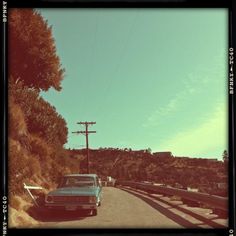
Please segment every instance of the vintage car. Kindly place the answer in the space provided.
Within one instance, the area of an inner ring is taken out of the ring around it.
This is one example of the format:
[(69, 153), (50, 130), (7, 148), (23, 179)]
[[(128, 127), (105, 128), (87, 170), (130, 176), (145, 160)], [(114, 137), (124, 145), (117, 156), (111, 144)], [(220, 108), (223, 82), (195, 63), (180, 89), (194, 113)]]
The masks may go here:
[(97, 215), (97, 207), (101, 205), (101, 185), (98, 176), (95, 174), (72, 174), (70, 175), (65, 175), (61, 180), (59, 185), (57, 189), (53, 191), (48, 193), (45, 198), (45, 206), (49, 209), (61, 209), (73, 211), (78, 210), (88, 210), (93, 215)]

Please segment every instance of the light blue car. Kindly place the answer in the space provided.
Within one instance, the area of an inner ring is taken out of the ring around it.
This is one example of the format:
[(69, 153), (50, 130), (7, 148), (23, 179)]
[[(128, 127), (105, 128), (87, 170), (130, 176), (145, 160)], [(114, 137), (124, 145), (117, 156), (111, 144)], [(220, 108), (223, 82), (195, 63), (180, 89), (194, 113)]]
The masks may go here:
[(57, 189), (53, 191), (49, 192), (45, 198), (45, 206), (50, 209), (62, 209), (70, 211), (81, 210), (89, 210), (91, 213), (91, 215), (97, 215), (97, 207), (101, 205), (101, 192), (102, 188), (98, 176), (95, 174), (70, 174), (72, 175), (67, 175), (63, 177)]

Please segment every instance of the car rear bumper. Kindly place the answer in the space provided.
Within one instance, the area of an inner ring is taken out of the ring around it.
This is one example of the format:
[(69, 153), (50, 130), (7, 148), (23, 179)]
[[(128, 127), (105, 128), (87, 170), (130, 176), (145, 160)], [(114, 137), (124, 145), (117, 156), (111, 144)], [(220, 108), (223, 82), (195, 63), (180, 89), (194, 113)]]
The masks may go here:
[(71, 204), (55, 203), (46, 203), (45, 206), (49, 209), (54, 209), (69, 210), (73, 211), (74, 210), (92, 210), (97, 208), (97, 204)]

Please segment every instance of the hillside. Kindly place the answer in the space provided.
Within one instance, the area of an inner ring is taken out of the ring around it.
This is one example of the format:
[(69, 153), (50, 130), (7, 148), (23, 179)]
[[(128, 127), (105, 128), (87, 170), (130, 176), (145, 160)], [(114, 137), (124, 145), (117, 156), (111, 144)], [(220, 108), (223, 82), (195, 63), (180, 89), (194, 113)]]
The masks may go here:
[(27, 214), (27, 210), (30, 206), (31, 199), (24, 189), (23, 184), (34, 185), (43, 187), (43, 193), (55, 188), (59, 177), (64, 174), (79, 171), (76, 159), (67, 159), (68, 155), (63, 146), (67, 141), (67, 137), (68, 131), (66, 122), (63, 118), (50, 103), (43, 99), (40, 92), (53, 88), (59, 92), (61, 89), (61, 83), (64, 71), (61, 67), (60, 60), (56, 53), (55, 42), (52, 36), (52, 30), (47, 23), (37, 11), (30, 9), (19, 10), (15, 9), (9, 13), (9, 67), (8, 90), (8, 162), (9, 166), (8, 170), (9, 206), (10, 211), (9, 224), (10, 227), (20, 226), (23, 227), (28, 222), (35, 223)]
[[(102, 178), (106, 178), (106, 176), (111, 176), (119, 180), (149, 181), (177, 187), (185, 188), (189, 187), (194, 188), (198, 188), (200, 192), (204, 192), (221, 195), (227, 195), (226, 189), (219, 187), (219, 184), (227, 185), (227, 172), (226, 165), (224, 162), (213, 159), (194, 158), (186, 157), (176, 157), (167, 154), (165, 155), (152, 154), (147, 150), (133, 151), (129, 149), (121, 150), (122, 149), (104, 148), (106, 149), (90, 150), (90, 173), (96, 173)], [(86, 156), (86, 150), (68, 150), (71, 157), (78, 155), (83, 155), (79, 159), (80, 171), (85, 173), (87, 165)]]

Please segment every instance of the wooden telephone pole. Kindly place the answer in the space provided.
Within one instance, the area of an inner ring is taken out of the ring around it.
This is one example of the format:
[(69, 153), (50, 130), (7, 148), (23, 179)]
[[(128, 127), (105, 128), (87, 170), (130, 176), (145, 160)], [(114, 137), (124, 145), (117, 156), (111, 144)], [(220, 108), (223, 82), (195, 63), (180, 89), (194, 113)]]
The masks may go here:
[(85, 127), (85, 131), (79, 131), (73, 132), (71, 133), (80, 134), (84, 134), (86, 137), (86, 141), (87, 157), (87, 171), (88, 175), (90, 173), (89, 166), (89, 148), (88, 135), (92, 133), (96, 133), (96, 131), (90, 131), (88, 130), (88, 126), (91, 125), (96, 124), (96, 122), (77, 122), (77, 124), (84, 125)]

